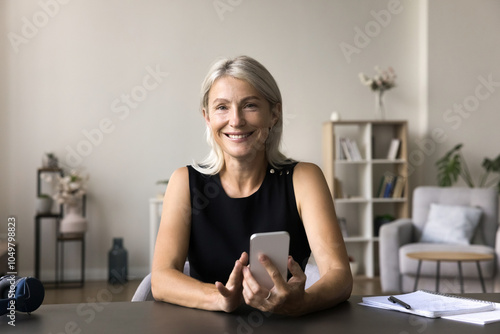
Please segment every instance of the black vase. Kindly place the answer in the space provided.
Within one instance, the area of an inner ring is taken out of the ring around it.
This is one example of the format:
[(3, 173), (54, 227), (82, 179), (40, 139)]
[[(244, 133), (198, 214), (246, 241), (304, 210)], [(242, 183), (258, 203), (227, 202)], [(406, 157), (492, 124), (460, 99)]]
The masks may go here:
[(108, 275), (108, 282), (114, 284), (122, 284), (127, 282), (128, 270), (128, 257), (127, 250), (123, 246), (123, 238), (113, 238), (113, 246), (109, 252), (108, 255), (109, 270)]

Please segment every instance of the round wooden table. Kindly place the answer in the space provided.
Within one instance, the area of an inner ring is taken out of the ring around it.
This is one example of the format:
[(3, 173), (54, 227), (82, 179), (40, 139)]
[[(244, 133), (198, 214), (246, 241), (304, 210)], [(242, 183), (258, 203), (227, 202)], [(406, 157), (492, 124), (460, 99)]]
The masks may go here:
[(436, 269), (436, 292), (440, 291), (439, 290), (440, 266), (440, 262), (457, 262), (458, 266), (461, 293), (464, 293), (462, 268), (461, 263), (464, 262), (469, 262), (473, 261), (476, 262), (478, 273), (483, 292), (484, 294), (486, 291), (479, 261), (493, 260), (493, 255), (489, 254), (466, 252), (413, 252), (406, 255), (410, 258), (418, 260), (418, 265), (414, 288), (416, 291), (420, 275), (421, 265), (422, 261), (436, 261), (437, 266)]

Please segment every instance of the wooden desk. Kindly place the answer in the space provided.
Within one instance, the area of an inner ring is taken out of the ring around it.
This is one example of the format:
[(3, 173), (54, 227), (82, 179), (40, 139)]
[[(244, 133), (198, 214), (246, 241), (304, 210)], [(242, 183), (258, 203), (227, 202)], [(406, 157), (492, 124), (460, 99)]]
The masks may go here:
[(486, 291), (479, 261), (493, 260), (493, 254), (486, 254), (466, 252), (416, 252), (414, 253), (409, 253), (406, 255), (410, 258), (418, 260), (417, 272), (415, 281), (414, 290), (417, 290), (418, 283), (420, 275), (421, 265), (422, 261), (436, 261), (436, 292), (440, 291), (439, 290), (440, 266), (440, 262), (457, 262), (459, 274), (461, 293), (464, 293), (462, 268), (461, 263), (475, 261), (477, 266), (478, 274), (481, 284), (483, 292), (484, 294)]
[[(500, 332), (500, 322), (489, 324), (482, 326), (443, 319), (434, 319), (414, 316), (410, 314), (361, 306), (361, 296), (352, 296), (350, 300), (334, 308), (297, 318), (291, 318), (264, 314), (259, 311), (247, 308), (230, 314), (191, 309), (160, 302), (98, 302), (113, 296), (109, 290), (109, 296), (101, 292), (90, 303), (74, 304), (44, 305), (30, 315), (17, 313), (15, 327), (8, 325), (9, 319), (4, 316), (0, 317), (0, 330), (2, 334), (34, 333), (49, 334), (69, 333), (73, 334), (98, 333), (144, 333), (151, 334), (160, 333), (211, 334), (236, 334), (243, 333), (252, 334), (299, 333), (303, 334), (310, 333), (422, 333), (429, 334), (440, 333), (468, 334), (476, 332), (496, 334)], [(467, 297), (500, 302), (500, 294), (468, 294)]]

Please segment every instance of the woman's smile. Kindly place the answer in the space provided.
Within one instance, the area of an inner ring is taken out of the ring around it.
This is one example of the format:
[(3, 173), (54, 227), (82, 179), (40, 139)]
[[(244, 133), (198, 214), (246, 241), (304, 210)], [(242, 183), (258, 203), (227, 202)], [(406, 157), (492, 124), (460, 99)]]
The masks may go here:
[(248, 138), (250, 136), (255, 132), (253, 131), (254, 132), (242, 133), (225, 133), (225, 135), (229, 138), (233, 140), (240, 140)]

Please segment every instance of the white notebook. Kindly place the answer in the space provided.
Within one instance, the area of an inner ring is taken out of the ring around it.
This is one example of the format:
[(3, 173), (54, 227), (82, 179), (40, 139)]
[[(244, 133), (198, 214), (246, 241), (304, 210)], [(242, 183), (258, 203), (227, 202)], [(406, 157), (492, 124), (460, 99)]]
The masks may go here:
[(458, 315), (448, 316), (443, 317), (443, 319), (447, 319), (452, 320), (482, 325), (486, 324), (500, 321), (500, 303), (495, 303), (496, 309), (492, 311), (481, 312), (475, 313), (471, 313)]
[(397, 295), (392, 296), (410, 306), (410, 308), (407, 308), (398, 303), (391, 302), (388, 296), (363, 297), (361, 305), (399, 311), (432, 318), (471, 313), (490, 311), (495, 310), (495, 303), (486, 301), (465, 298), (463, 297), (421, 290), (410, 293)]

